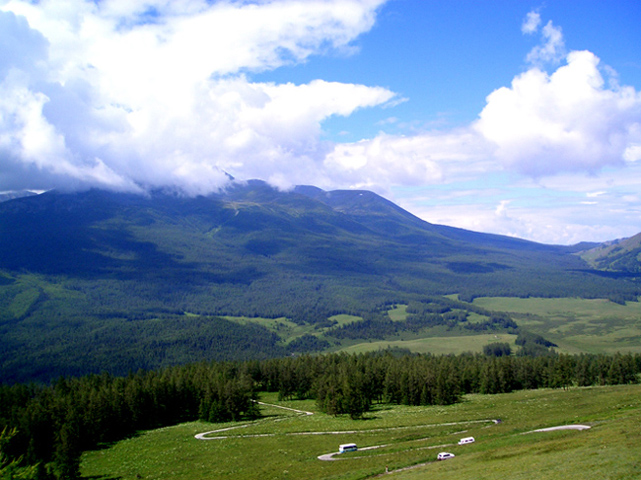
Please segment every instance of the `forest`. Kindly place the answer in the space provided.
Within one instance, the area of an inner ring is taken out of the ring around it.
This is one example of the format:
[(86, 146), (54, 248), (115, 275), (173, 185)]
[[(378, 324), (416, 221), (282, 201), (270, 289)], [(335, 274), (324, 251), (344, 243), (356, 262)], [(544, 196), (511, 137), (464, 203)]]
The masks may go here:
[(456, 356), (400, 355), (395, 350), (356, 355), (334, 354), (313, 356), (309, 355), (239, 362), (204, 362), (152, 371), (139, 371), (126, 376), (94, 375), (71, 378), (62, 377), (50, 385), (24, 384), (0, 385), (0, 478), (51, 479), (78, 479), (81, 452), (137, 434), (136, 432), (198, 419), (208, 422), (221, 422), (260, 418), (259, 392), (277, 392), (280, 399), (315, 399), (320, 409), (329, 415), (348, 415), (354, 419), (365, 418), (374, 403), (418, 405), (448, 405), (458, 402), (467, 393), (497, 394), (522, 389), (555, 388), (638, 383), (641, 372), (641, 355), (564, 355), (550, 351), (541, 355), (507, 355), (503, 348), (487, 348), (486, 354), (468, 354)]

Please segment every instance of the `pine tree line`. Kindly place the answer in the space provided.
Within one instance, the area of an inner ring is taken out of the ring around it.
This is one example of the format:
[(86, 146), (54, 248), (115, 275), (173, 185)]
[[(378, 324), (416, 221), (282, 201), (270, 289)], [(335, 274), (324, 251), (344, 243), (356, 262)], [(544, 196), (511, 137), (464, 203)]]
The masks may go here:
[(73, 479), (79, 477), (79, 462), (82, 451), (125, 438), (140, 430), (151, 429), (200, 418), (209, 421), (221, 421), (236, 420), (244, 416), (255, 417), (259, 414), (257, 409), (255, 383), (249, 376), (240, 372), (241, 363), (202, 363), (156, 371), (141, 372), (123, 377), (115, 377), (106, 374), (72, 378), (61, 378), (50, 386), (18, 385), (0, 387), (0, 428), (16, 429), (3, 451), (11, 461), (20, 458), (24, 465), (37, 465), (35, 479)]

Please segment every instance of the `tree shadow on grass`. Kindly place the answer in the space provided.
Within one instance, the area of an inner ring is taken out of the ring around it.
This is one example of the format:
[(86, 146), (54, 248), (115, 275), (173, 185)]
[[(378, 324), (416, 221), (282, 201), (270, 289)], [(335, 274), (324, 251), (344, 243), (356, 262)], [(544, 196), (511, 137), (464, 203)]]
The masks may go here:
[[(140, 435), (149, 430), (141, 430), (135, 432), (124, 435), (122, 437), (112, 441), (108, 441), (102, 442), (92, 447), (87, 451), (97, 451), (106, 450), (112, 447), (118, 443), (124, 440), (135, 438), (139, 437)], [(102, 478), (101, 476), (96, 478)], [(110, 479), (104, 479), (107, 480), (112, 480)]]

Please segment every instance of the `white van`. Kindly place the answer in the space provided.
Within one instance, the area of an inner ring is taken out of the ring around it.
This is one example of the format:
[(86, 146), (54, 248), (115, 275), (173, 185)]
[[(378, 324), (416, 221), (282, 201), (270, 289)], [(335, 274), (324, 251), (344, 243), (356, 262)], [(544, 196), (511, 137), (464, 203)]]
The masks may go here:
[(467, 438), (462, 438), (458, 443), (458, 445), (463, 445), (471, 443), (474, 443), (475, 441), (474, 437), (465, 437)]
[(357, 445), (354, 443), (349, 443), (347, 444), (343, 444), (339, 445), (339, 453), (343, 453), (353, 451), (357, 451)]
[(454, 454), (446, 452), (442, 452), (438, 454), (437, 459), (438, 460), (444, 460), (452, 458), (456, 457), (455, 456)]

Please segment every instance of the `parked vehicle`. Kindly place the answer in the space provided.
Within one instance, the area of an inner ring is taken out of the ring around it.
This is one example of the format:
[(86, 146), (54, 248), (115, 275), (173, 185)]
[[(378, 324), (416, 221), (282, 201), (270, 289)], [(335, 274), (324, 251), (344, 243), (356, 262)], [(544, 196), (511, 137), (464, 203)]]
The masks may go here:
[(446, 452), (442, 452), (438, 454), (437, 459), (438, 460), (444, 460), (452, 458), (456, 457), (455, 456), (454, 454)]
[(471, 443), (474, 443), (475, 441), (474, 437), (465, 437), (467, 438), (462, 438), (458, 443), (458, 445), (463, 445)]
[(357, 445), (354, 443), (349, 443), (347, 444), (343, 444), (339, 445), (339, 453), (342, 453), (352, 451), (357, 451)]

